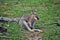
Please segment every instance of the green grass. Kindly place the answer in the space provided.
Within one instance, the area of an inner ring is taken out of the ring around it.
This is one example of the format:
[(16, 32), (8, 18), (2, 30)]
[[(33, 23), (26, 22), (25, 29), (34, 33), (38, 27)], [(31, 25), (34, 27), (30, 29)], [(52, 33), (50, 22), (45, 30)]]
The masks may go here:
[[(5, 0), (0, 0), (0, 16), (9, 17), (20, 17), (24, 14), (27, 13), (31, 13), (32, 9), (34, 9), (37, 13), (37, 14), (40, 19), (40, 20), (37, 21), (35, 26), (37, 27), (35, 28), (39, 28), (43, 30), (44, 32), (42, 34), (43, 38), (42, 36), (43, 40), (60, 40), (60, 27), (55, 25), (55, 24), (52, 23), (59, 22), (60, 22), (60, 4), (55, 4), (60, 2), (59, 0), (7, 0), (3, 1)], [(20, 40), (18, 39), (23, 40), (25, 39), (25, 35), (27, 31), (23, 29), (20, 28), (18, 24), (19, 23), (14, 22), (10, 23), (5, 23), (3, 22), (6, 27), (8, 28), (8, 32), (10, 32), (10, 37), (12, 38), (6, 39), (7, 38), (2, 39), (1, 37), (1, 40)], [(19, 30), (19, 34), (18, 32)], [(9, 26), (8, 27), (8, 25), (9, 25)]]

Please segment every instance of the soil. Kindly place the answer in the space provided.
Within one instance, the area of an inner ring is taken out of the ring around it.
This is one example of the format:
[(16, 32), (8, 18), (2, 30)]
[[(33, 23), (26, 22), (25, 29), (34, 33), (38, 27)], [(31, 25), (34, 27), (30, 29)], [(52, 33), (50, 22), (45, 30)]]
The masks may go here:
[(25, 40), (42, 40), (42, 36), (40, 32), (31, 32), (33, 33), (29, 32), (26, 34), (26, 36)]

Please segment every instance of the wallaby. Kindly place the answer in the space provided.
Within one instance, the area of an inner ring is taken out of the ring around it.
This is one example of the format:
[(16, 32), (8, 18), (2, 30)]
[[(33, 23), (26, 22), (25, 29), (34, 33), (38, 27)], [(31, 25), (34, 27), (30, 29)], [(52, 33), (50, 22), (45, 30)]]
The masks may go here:
[(26, 29), (30, 31), (34, 31), (32, 32), (37, 31), (41, 31), (42, 33), (42, 30), (36, 29), (34, 27), (36, 19), (37, 20), (39, 20), (38, 15), (37, 17), (36, 12), (33, 11), (31, 15), (29, 14), (24, 14), (20, 19), (19, 23), (21, 27)]

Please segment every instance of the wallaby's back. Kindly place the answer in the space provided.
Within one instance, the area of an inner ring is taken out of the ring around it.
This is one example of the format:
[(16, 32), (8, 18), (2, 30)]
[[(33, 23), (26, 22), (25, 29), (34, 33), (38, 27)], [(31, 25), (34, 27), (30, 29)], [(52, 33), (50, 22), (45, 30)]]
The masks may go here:
[(25, 14), (20, 18), (27, 21), (28, 21), (30, 16), (32, 15), (29, 14)]

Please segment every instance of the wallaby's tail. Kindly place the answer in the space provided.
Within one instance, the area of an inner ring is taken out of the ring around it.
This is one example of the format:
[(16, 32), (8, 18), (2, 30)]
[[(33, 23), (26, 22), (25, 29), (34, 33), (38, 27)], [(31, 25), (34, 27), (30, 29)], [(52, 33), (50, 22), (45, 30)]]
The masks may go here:
[(19, 18), (10, 18), (4, 17), (0, 17), (0, 21), (12, 22), (16, 21), (17, 22), (21, 19)]

